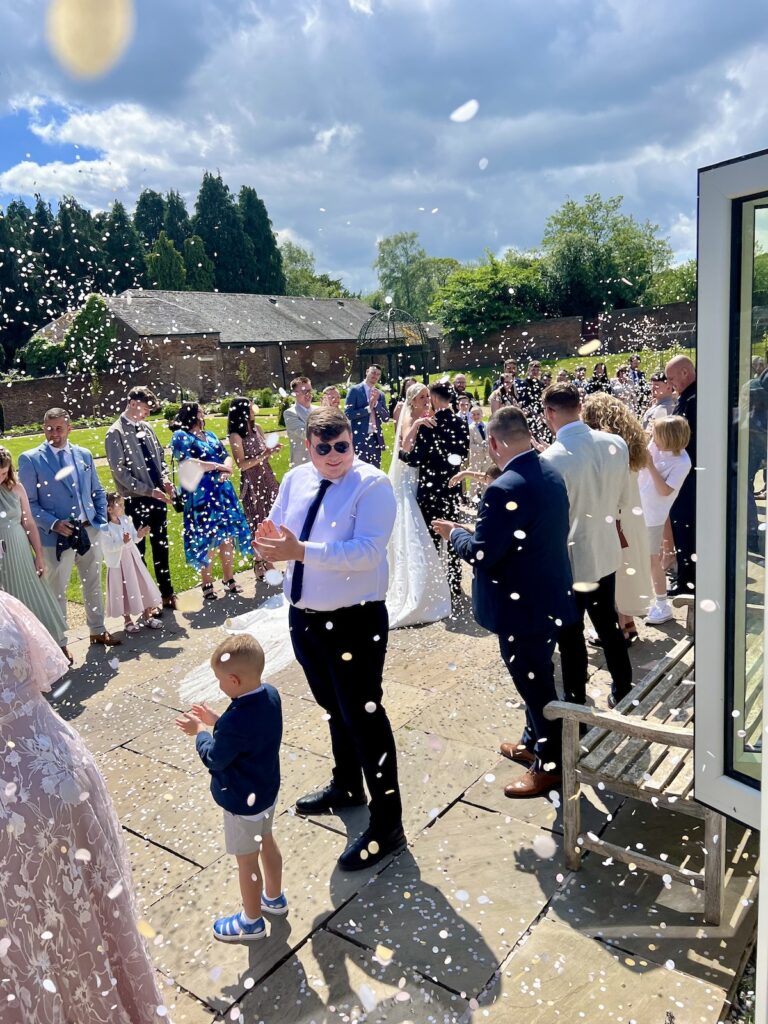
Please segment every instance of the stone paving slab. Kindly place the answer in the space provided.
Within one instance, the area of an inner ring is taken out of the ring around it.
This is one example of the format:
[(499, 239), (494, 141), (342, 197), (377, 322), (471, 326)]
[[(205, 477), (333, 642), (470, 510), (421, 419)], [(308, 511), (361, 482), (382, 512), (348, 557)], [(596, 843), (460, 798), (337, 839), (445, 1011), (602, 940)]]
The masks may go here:
[(584, 1021), (590, 1024), (613, 1024), (618, 1021), (639, 1024), (665, 1024), (667, 1011), (678, 1024), (716, 1021), (722, 1001), (721, 990), (642, 958), (634, 958), (615, 951), (569, 927), (546, 919), (538, 923), (502, 967), (499, 977), (480, 1001), (480, 1010), (473, 1018), (488, 1024), (549, 1024)]
[(200, 871), (200, 866), (185, 859), (164, 848), (152, 843), (124, 828), (123, 833), (129, 852), (131, 862), (133, 879), (136, 888), (139, 905), (146, 912), (152, 905), (179, 885)]
[[(720, 926), (706, 925), (703, 920), (703, 894), (689, 885), (630, 869), (625, 864), (608, 863), (594, 853), (585, 856), (580, 871), (572, 874), (547, 911), (547, 917), (584, 934), (597, 937), (629, 953), (659, 964), (673, 963), (678, 970), (727, 992), (754, 933), (756, 914), (758, 836), (733, 822), (728, 827), (724, 916)], [(647, 805), (628, 800), (603, 837), (611, 842), (636, 848), (638, 843), (652, 856), (667, 853), (670, 861), (698, 871), (702, 862), (700, 847), (704, 824), (690, 817), (663, 811), (655, 813)]]
[(333, 912), (360, 889), (376, 872), (386, 866), (386, 861), (371, 870), (344, 875), (338, 868), (336, 860), (344, 845), (337, 834), (285, 813), (275, 822), (275, 835), (284, 857), (284, 885), (291, 907), (288, 917), (271, 919), (268, 925), (269, 934), (267, 940), (251, 944), (222, 944), (212, 938), (211, 927), (214, 919), (239, 907), (240, 899), (234, 858), (222, 856), (154, 905), (146, 916), (153, 928), (163, 935), (163, 944), (153, 951), (157, 966), (184, 988), (218, 1011), (224, 1011), (248, 991), (249, 979), (256, 983), (322, 925)]
[[(478, 993), (547, 903), (558, 886), (557, 875), (562, 869), (561, 849), (556, 840), (514, 820), (508, 823), (498, 815), (460, 803), (415, 840), (411, 848), (399, 857), (337, 915), (328, 924), (332, 930), (373, 950), (382, 943), (402, 966), (412, 965), (425, 975), (455, 992)], [(539, 845), (539, 838), (545, 838), (545, 846)]]
[(466, 1018), (468, 1001), (432, 983), (411, 969), (405, 969), (382, 950), (382, 958), (322, 928), (295, 954), (264, 982), (250, 990), (239, 1005), (246, 1022), (264, 1021), (285, 1024), (318, 1024), (331, 1021), (367, 1021), (378, 1024), (405, 1024), (409, 1022), (432, 1022), (436, 1024), (457, 1024)]
[[(467, 802), (531, 824), (543, 829), (548, 829), (562, 835), (563, 831), (562, 816), (562, 805), (559, 798), (555, 801), (551, 799), (509, 799), (504, 794), (504, 787), (525, 772), (525, 768), (500, 756), (491, 769), (467, 790), (462, 799)], [(582, 789), (582, 828), (600, 834), (621, 805), (622, 799), (606, 791), (599, 791), (585, 785)]]

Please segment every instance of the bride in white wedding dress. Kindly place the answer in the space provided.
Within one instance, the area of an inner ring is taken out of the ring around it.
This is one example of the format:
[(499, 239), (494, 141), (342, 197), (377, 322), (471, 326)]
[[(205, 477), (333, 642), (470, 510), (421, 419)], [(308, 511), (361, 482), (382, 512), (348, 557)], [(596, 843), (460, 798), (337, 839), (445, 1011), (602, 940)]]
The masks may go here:
[[(450, 615), (451, 603), (446, 573), (416, 501), (418, 470), (403, 463), (398, 457), (399, 448), (409, 451), (419, 430), (430, 429), (431, 408), (429, 390), (424, 384), (413, 384), (408, 390), (404, 409), (399, 417), (389, 473), (397, 503), (396, 519), (388, 547), (390, 579), (386, 601), (391, 629), (438, 621)], [(294, 656), (288, 624), (288, 603), (282, 592), (271, 596), (250, 612), (227, 620), (223, 629), (229, 633), (249, 632), (258, 640), (265, 652), (265, 669), (268, 679), (293, 662)], [(204, 662), (180, 681), (180, 695), (183, 704), (217, 699), (220, 695), (218, 684), (209, 664)]]

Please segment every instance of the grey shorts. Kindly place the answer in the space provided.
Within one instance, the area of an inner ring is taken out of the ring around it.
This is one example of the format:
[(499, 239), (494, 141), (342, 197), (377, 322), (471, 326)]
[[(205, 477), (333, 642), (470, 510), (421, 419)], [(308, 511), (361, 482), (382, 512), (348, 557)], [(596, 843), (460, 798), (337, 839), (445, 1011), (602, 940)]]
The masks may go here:
[(658, 526), (648, 527), (649, 548), (651, 555), (657, 555), (661, 552), (663, 544), (664, 528), (664, 524)]
[(253, 816), (240, 816), (223, 809), (225, 848), (227, 853), (233, 855), (245, 855), (259, 852), (263, 837), (272, 833), (273, 818), (276, 804), (271, 806), (265, 814)]

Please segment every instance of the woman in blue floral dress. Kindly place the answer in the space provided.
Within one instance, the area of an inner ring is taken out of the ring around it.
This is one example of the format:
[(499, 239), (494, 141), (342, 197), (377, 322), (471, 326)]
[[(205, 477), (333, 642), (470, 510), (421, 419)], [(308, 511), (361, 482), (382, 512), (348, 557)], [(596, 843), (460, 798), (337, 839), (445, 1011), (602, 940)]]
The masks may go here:
[(187, 562), (201, 573), (203, 594), (206, 600), (216, 599), (211, 570), (211, 556), (217, 550), (221, 560), (224, 589), (226, 593), (235, 594), (240, 592), (233, 575), (235, 541), (242, 555), (251, 554), (251, 533), (231, 480), (232, 460), (215, 434), (205, 430), (205, 420), (202, 408), (196, 403), (182, 403), (174, 428), (171, 445), (174, 458), (179, 465), (179, 479), (184, 495), (184, 548)]

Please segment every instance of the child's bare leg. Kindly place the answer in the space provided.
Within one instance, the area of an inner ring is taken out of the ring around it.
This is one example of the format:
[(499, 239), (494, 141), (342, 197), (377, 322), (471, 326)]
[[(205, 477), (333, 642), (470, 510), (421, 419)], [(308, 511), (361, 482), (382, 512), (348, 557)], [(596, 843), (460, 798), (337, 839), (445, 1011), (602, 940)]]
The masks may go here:
[(651, 574), (655, 593), (658, 598), (665, 598), (667, 591), (666, 577), (663, 566), (662, 557), (660, 554), (651, 554)]
[(251, 919), (259, 919), (262, 915), (261, 903), (262, 887), (262, 879), (259, 862), (259, 853), (248, 854), (236, 856), (238, 867), (239, 880), (244, 912)]
[(282, 894), (282, 856), (273, 835), (270, 833), (262, 837), (261, 858), (264, 877), (264, 893), (267, 898), (276, 899)]

